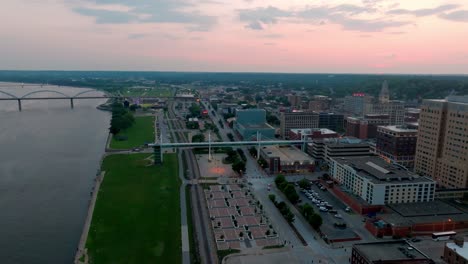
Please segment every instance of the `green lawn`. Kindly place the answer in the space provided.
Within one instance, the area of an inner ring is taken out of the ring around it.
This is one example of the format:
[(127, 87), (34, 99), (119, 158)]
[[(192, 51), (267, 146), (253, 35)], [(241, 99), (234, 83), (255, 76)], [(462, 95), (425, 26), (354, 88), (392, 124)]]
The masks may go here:
[(154, 96), (157, 97), (171, 97), (172, 95), (172, 90), (169, 88), (143, 88), (145, 89), (137, 88), (127, 88), (129, 89), (122, 90), (121, 93), (123, 96), (134, 97)]
[[(154, 142), (154, 120), (155, 120), (153, 116), (144, 116), (142, 117), (135, 117), (135, 123), (129, 128), (125, 130), (120, 132), (115, 136), (111, 140), (110, 148), (117, 149), (129, 149), (143, 145), (146, 142)], [(115, 139), (120, 136), (126, 136), (128, 139), (121, 141)]]
[(105, 177), (100, 189), (86, 245), (90, 259), (90, 263), (99, 264), (116, 263), (134, 264), (149, 263), (181, 263), (181, 238), (179, 192), (178, 163), (176, 154), (165, 154), (164, 165), (152, 166), (147, 166), (151, 161), (148, 154), (122, 154), (105, 157), (102, 168), (106, 172)]

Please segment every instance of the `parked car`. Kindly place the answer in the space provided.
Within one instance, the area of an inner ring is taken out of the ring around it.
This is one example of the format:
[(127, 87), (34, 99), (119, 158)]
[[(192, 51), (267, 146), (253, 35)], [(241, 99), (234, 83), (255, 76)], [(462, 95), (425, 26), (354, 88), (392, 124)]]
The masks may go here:
[(328, 212), (328, 209), (322, 206), (318, 208), (320, 209), (319, 210), (323, 212)]
[(329, 213), (336, 214), (339, 212), (336, 210), (329, 210)]
[(351, 211), (350, 207), (346, 207), (345, 210), (346, 212), (350, 212)]
[(335, 214), (334, 217), (337, 218), (342, 219), (343, 217), (339, 214)]

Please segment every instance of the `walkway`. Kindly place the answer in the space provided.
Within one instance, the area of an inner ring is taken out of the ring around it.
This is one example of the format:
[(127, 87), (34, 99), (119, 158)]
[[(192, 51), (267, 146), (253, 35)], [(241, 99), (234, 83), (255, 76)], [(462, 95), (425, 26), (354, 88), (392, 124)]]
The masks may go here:
[(180, 186), (180, 196), (181, 218), (181, 230), (182, 252), (182, 264), (190, 264), (190, 255), (189, 236), (187, 222), (187, 213), (186, 194), (185, 190), (186, 186), (186, 182), (184, 178), (184, 171), (182, 159), (182, 151), (178, 152), (179, 168), (179, 177), (182, 183)]
[[(104, 178), (105, 172), (104, 170), (95, 180), (96, 182), (94, 187), (92, 191), (92, 196), (89, 202), (88, 213), (85, 222), (80, 240), (77, 251), (75, 257), (74, 263), (77, 264), (83, 263), (88, 264), (88, 258), (87, 251), (85, 247), (91, 223), (95, 205), (101, 184)], [(80, 261), (80, 260), (84, 254), (84, 261)]]

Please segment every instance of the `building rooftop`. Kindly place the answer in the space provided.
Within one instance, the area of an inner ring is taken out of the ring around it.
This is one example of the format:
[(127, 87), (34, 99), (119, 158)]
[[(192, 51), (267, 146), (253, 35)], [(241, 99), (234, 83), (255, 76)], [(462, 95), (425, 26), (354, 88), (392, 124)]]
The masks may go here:
[(279, 157), (282, 163), (307, 162), (313, 163), (313, 158), (308, 155), (300, 150), (294, 147), (290, 146), (264, 146), (263, 148), (262, 146), (262, 151), (269, 157)]
[(348, 157), (334, 158), (335, 161), (343, 165), (346, 165), (350, 167), (355, 170), (357, 174), (370, 180), (375, 183), (390, 182), (407, 183), (412, 182), (432, 182), (434, 181), (426, 177), (422, 177), (415, 174), (401, 167), (390, 164), (378, 157), (370, 156), (365, 156), (363, 157)]
[(341, 145), (353, 145), (360, 144), (364, 145), (368, 144), (364, 141), (360, 139), (352, 137), (344, 137), (342, 138), (327, 138), (323, 139), (324, 143), (328, 144)]
[(445, 244), (447, 245), (446, 246), (456, 252), (457, 252), (457, 254), (461, 256), (465, 259), (468, 259), (468, 242), (464, 242), (462, 247), (461, 247), (457, 245), (453, 242), (449, 242)]
[(300, 133), (304, 135), (310, 135), (314, 133), (312, 132), (319, 132), (323, 135), (328, 134), (336, 134), (336, 132), (332, 130), (324, 128), (306, 128), (304, 129), (290, 129), (291, 132), (296, 133), (294, 134)]
[(411, 244), (404, 240), (398, 240), (396, 241), (381, 242), (369, 243), (356, 244), (352, 247), (355, 249), (363, 256), (369, 260), (369, 262), (380, 261), (387, 261), (396, 260), (400, 261), (409, 260), (413, 261), (418, 260), (430, 260), (430, 258), (417, 249)]
[(468, 213), (457, 208), (441, 200), (435, 200), (428, 202), (407, 203), (395, 204), (390, 204), (386, 206), (390, 209), (388, 213), (379, 214), (379, 218), (393, 226), (410, 226), (414, 224), (419, 224), (439, 222), (445, 222), (448, 226), (450, 222), (468, 221)]
[(393, 125), (389, 126), (379, 126), (379, 128), (381, 128), (392, 131), (393, 132), (405, 132), (412, 133), (416, 133), (419, 131), (416, 129), (410, 128), (407, 126), (400, 126)]

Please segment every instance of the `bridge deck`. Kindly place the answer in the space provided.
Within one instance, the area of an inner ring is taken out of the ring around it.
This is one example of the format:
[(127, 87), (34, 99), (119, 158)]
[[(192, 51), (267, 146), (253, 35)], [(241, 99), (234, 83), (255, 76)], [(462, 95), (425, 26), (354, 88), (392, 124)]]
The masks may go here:
[(244, 146), (255, 146), (259, 145), (261, 146), (284, 145), (297, 145), (305, 143), (307, 141), (297, 140), (279, 140), (275, 141), (271, 140), (272, 141), (246, 141), (224, 142), (203, 142), (181, 143), (156, 143), (148, 144), (149, 147), (156, 147), (161, 146), (161, 148), (190, 148), (188, 147), (194, 148), (209, 147), (211, 144), (211, 147), (221, 147)]

